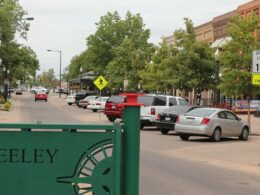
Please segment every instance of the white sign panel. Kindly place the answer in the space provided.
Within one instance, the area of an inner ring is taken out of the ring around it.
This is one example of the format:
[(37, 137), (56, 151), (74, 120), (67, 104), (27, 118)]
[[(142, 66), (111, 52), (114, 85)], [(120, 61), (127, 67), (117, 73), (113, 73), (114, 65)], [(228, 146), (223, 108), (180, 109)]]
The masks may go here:
[(260, 50), (257, 50), (253, 51), (253, 57), (252, 68), (251, 69), (252, 73), (260, 73)]

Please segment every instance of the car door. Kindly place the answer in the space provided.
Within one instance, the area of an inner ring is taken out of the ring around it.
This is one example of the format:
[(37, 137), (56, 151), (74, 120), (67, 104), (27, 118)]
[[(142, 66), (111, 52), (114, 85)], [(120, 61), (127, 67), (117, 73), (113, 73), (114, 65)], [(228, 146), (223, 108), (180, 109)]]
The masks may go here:
[(229, 120), (227, 120), (226, 113), (223, 111), (222, 111), (217, 114), (218, 118), (216, 120), (216, 126), (220, 126), (222, 131), (222, 136), (228, 136), (229, 134)]
[(232, 113), (228, 111), (225, 111), (225, 112), (227, 119), (226, 119), (228, 122), (228, 129), (227, 127), (228, 133), (227, 131), (228, 136), (239, 136), (241, 131), (241, 126), (240, 122), (237, 118), (237, 116)]

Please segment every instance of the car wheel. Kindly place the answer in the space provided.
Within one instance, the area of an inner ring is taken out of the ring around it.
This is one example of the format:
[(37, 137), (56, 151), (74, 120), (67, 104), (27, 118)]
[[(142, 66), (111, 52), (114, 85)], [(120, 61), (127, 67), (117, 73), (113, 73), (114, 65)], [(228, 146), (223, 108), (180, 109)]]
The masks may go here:
[(72, 105), (72, 103), (68, 103), (68, 105)]
[(35, 98), (35, 103), (37, 101)]
[(93, 112), (97, 112), (97, 109), (92, 109)]
[(244, 127), (242, 130), (241, 135), (239, 137), (240, 140), (246, 140), (244, 141), (248, 140), (249, 135), (249, 131), (247, 127)]
[(47, 98), (45, 101), (47, 102)]
[(145, 125), (141, 123), (140, 125), (140, 129), (143, 129)]
[(221, 139), (221, 130), (218, 128), (216, 128), (213, 133), (211, 137), (211, 140), (215, 142), (219, 142)]
[(160, 130), (163, 135), (167, 135), (169, 131), (168, 129), (160, 129)]
[(83, 109), (86, 109), (88, 107), (84, 106), (83, 105)]
[(108, 120), (111, 122), (114, 122), (116, 119), (116, 117), (110, 116), (108, 116)]
[(188, 140), (190, 136), (189, 135), (181, 134), (180, 136), (181, 140), (187, 141)]

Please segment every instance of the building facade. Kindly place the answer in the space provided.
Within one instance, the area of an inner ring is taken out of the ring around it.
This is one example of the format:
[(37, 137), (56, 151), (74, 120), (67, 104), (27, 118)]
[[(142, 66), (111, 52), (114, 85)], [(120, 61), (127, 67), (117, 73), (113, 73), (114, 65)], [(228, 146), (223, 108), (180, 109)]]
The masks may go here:
[(211, 43), (209, 44), (213, 43), (214, 39), (213, 34), (213, 30), (212, 21), (205, 23), (200, 25), (196, 27), (195, 26), (195, 30), (196, 40), (199, 41), (203, 41)]
[(254, 0), (247, 3), (243, 4), (239, 6), (238, 5), (237, 12), (238, 14), (244, 17), (247, 17), (251, 15), (253, 11), (254, 13), (255, 11), (255, 13), (258, 17), (259, 18), (260, 18), (259, 14), (260, 6), (260, 1), (258, 0)]
[(236, 15), (236, 10), (232, 10), (234, 11), (229, 12), (213, 18), (212, 24), (213, 28), (213, 38), (215, 42), (217, 39), (221, 39), (226, 37), (228, 36), (227, 31), (228, 23), (232, 20), (230, 19)]

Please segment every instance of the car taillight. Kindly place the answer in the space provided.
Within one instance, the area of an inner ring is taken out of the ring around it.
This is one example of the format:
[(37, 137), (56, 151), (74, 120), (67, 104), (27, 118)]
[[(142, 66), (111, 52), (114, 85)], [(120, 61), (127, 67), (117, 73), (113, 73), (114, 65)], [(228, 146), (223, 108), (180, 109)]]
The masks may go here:
[(203, 118), (201, 122), (202, 125), (207, 125), (210, 121), (210, 119), (208, 118)]
[(155, 115), (155, 108), (151, 108), (151, 115)]
[(159, 113), (157, 116), (157, 120), (160, 120), (161, 115)]
[(179, 123), (179, 116), (176, 117), (176, 122), (174, 123)]

